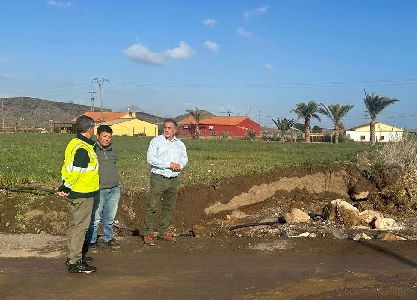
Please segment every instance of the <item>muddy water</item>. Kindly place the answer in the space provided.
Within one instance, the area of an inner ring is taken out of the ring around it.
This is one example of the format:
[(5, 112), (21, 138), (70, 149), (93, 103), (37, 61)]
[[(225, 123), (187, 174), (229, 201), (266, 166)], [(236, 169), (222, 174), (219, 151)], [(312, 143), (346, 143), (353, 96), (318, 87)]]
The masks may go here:
[[(138, 238), (128, 237), (123, 240), (122, 249), (116, 252), (101, 247), (98, 253), (92, 255), (99, 272), (95, 274), (70, 274), (65, 271), (64, 258), (0, 258), (0, 299), (82, 299), (93, 297), (97, 299), (321, 299), (325, 298), (386, 299), (398, 298), (403, 299), (414, 299), (417, 294), (417, 254), (415, 241), (397, 242), (377, 242), (367, 243), (342, 240), (306, 239), (210, 239), (182, 238), (176, 243), (170, 244), (161, 242), (155, 247), (145, 247)], [(253, 249), (258, 243), (263, 245), (263, 251)]]

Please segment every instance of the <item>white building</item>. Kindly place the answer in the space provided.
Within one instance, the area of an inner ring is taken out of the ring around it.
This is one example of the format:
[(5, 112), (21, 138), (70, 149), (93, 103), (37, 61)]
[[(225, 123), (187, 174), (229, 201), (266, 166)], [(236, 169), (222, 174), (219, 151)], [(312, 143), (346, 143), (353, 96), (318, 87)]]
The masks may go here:
[[(376, 142), (397, 142), (402, 140), (404, 131), (402, 128), (398, 128), (390, 125), (379, 122), (376, 122), (375, 127), (375, 132)], [(370, 127), (369, 123), (367, 124), (359, 125), (346, 132), (347, 137), (354, 141), (361, 142), (370, 142)]]

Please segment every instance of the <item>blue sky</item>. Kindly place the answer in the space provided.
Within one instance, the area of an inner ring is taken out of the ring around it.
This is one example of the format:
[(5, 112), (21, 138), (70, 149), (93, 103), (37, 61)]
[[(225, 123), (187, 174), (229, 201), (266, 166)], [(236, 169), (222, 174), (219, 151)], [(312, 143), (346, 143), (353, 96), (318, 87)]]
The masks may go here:
[[(417, 128), (417, 1), (396, 0), (326, 0), (249, 1), (241, 0), (206, 1), (178, 0), (165, 1), (31, 0), (2, 1), (0, 12), (0, 97), (29, 96), (89, 105), (89, 91), (98, 91), (98, 85), (91, 80), (98, 76), (108, 79), (103, 88), (104, 105), (116, 111), (130, 105), (138, 106), (145, 112), (166, 116), (175, 116), (195, 107), (221, 115), (228, 111), (235, 115), (247, 114), (264, 125), (272, 125), (271, 118), (281, 117), (296, 118), (290, 111), (298, 103), (312, 100), (328, 104), (354, 104), (354, 108), (345, 119), (346, 126), (350, 127), (367, 122), (363, 100), (363, 90), (401, 100), (388, 108), (380, 115), (379, 120), (401, 127)], [(325, 119), (317, 125), (331, 127), (329, 121)]]

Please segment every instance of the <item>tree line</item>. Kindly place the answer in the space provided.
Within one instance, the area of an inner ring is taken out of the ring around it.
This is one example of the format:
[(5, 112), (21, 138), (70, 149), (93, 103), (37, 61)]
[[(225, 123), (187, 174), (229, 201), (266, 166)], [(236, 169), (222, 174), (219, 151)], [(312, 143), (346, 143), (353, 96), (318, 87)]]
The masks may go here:
[[(304, 139), (308, 144), (310, 141), (311, 124), (312, 118), (321, 121), (319, 114), (326, 116), (332, 121), (333, 125), (335, 140), (337, 144), (344, 129), (344, 126), (342, 120), (355, 105), (341, 104), (331, 104), (327, 105), (313, 101), (306, 102), (308, 103), (303, 102), (296, 104), (296, 107), (290, 111), (295, 113), (297, 116), (297, 120), (302, 119), (304, 120)], [(400, 100), (384, 96), (380, 96), (375, 93), (368, 94), (365, 90), (364, 103), (367, 111), (370, 117), (370, 142), (372, 146), (376, 143), (375, 136), (375, 128), (377, 116), (388, 106)], [(277, 120), (272, 119), (280, 133), (281, 137), (296, 125), (296, 120), (284, 118), (277, 118)], [(206, 117), (205, 113), (196, 107), (195, 110), (186, 110), (194, 119), (196, 123), (195, 134), (197, 139), (199, 136), (199, 125), (202, 119)]]

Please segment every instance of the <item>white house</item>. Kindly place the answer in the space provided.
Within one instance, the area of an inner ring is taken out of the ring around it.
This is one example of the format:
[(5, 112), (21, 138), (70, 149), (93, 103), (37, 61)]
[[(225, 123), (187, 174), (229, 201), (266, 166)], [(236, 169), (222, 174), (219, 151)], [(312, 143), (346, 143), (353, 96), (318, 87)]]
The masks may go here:
[[(390, 125), (379, 122), (375, 123), (375, 132), (376, 142), (397, 142), (402, 140), (404, 131), (402, 128), (398, 128)], [(346, 131), (346, 136), (354, 141), (361, 142), (370, 142), (370, 127), (369, 123), (355, 127), (350, 130)]]

